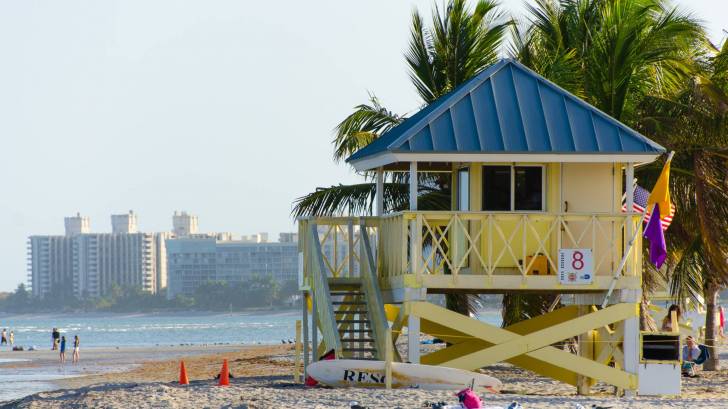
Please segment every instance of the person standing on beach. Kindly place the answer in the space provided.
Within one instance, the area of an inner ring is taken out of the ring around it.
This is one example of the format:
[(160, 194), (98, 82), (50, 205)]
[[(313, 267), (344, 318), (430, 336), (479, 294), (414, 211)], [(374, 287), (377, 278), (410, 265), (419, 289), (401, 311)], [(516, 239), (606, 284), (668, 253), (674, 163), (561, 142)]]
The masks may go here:
[(674, 310), (676, 313), (676, 317), (679, 324), (682, 318), (681, 314), (681, 310), (679, 306), (673, 303), (669, 308), (667, 314), (664, 318), (662, 323), (661, 330), (667, 332), (678, 332), (680, 328), (672, 328), (671, 314)]
[(78, 336), (79, 335), (75, 335), (73, 348), (72, 363), (77, 364), (80, 358), (80, 354), (79, 350), (80, 346), (80, 340)]
[(11, 330), (9, 334), (9, 342), (12, 347), (14, 344), (14, 331)]
[(0, 345), (7, 345), (7, 329), (3, 329), (1, 334)]
[(57, 328), (53, 328), (52, 331), (52, 350), (57, 350), (58, 348), (58, 344), (60, 336), (60, 333)]
[(60, 342), (60, 363), (63, 364), (65, 363), (65, 357), (66, 341), (65, 336), (62, 336)]

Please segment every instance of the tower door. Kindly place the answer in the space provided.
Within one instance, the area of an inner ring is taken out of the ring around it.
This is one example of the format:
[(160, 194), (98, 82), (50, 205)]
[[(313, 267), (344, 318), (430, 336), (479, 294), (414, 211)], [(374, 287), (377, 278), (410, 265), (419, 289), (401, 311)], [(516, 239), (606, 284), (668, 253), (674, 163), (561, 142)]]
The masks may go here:
[(617, 241), (621, 241), (621, 228), (615, 227), (615, 222), (601, 220), (595, 221), (591, 219), (591, 215), (612, 215), (619, 212), (621, 188), (613, 172), (615, 165), (610, 163), (563, 163), (562, 168), (562, 176), (561, 180), (562, 190), (561, 210), (568, 216), (584, 216), (584, 220), (569, 220), (562, 230), (562, 248), (592, 248), (595, 272), (598, 275), (612, 275), (615, 258), (619, 256), (621, 245), (611, 245)]

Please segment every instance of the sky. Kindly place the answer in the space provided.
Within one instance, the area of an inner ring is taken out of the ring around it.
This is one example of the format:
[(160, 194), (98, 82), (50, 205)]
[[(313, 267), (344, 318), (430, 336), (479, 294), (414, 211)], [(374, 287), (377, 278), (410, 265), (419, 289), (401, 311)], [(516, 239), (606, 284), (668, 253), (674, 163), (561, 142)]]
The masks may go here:
[[(63, 234), (63, 218), (77, 213), (90, 217), (92, 232), (109, 232), (111, 215), (135, 210), (142, 231), (170, 231), (173, 211), (182, 209), (199, 216), (200, 231), (227, 231), (239, 234), (294, 231), (296, 225), (290, 214), (293, 200), (319, 187), (360, 181), (346, 164), (332, 162), (332, 129), (373, 91), (389, 108), (400, 113), (414, 112), (421, 103), (410, 83), (402, 54), (408, 44), (410, 15), (414, 7), (429, 16), (433, 0), (365, 0), (293, 1), (69, 0), (0, 0), (0, 158), (0, 291), (10, 290), (26, 280), (26, 239), (32, 234)], [(728, 29), (728, 2), (696, 0), (677, 2), (703, 19), (714, 41), (721, 41), (723, 28)], [(502, 0), (504, 12), (523, 16), (524, 1)]]

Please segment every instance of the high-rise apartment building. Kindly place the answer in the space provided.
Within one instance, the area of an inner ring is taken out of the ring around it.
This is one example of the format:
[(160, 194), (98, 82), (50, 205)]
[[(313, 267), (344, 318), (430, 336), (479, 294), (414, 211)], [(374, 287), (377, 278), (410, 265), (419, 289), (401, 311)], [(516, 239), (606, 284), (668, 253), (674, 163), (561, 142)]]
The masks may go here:
[(213, 238), (180, 238), (167, 240), (168, 276), (167, 296), (171, 299), (179, 294), (192, 295), (197, 287), (209, 281), (223, 281), (234, 284), (247, 281), (256, 276), (272, 276), (278, 283), (297, 280), (298, 270), (298, 242), (257, 242), (237, 240), (217, 240)]
[(173, 215), (173, 232), (174, 236), (179, 237), (185, 237), (197, 234), (198, 232), (198, 219), (196, 215), (191, 215), (184, 211), (181, 212), (175, 211)]
[[(173, 232), (139, 233), (136, 214), (130, 210), (127, 214), (116, 214), (111, 216), (112, 233), (91, 233), (89, 218), (78, 214), (64, 219), (65, 235), (31, 236), (28, 241), (28, 262), (30, 285), (34, 296), (44, 296), (54, 291), (72, 292), (79, 298), (105, 296), (112, 286), (135, 287), (154, 294), (166, 287), (168, 296), (172, 298), (178, 294), (192, 294), (200, 284), (212, 280), (234, 283), (247, 281), (256, 275), (273, 277), (278, 282), (297, 280), (298, 272), (297, 233), (280, 233), (279, 242), (268, 242), (268, 233), (256, 233), (234, 241), (231, 233), (199, 233), (197, 216), (182, 212), (175, 212), (172, 218)], [(330, 258), (335, 254), (344, 254), (343, 249), (336, 252), (325, 246), (324, 251)]]
[(54, 288), (65, 286), (69, 289), (73, 287), (74, 271), (76, 260), (73, 236), (31, 236), (28, 241), (28, 251), (29, 255), (28, 262), (29, 275), (33, 295), (39, 296), (47, 294)]
[(105, 295), (113, 284), (124, 287), (137, 287), (147, 292), (155, 293), (161, 288), (158, 283), (157, 264), (157, 258), (160, 252), (156, 247), (156, 234), (148, 233), (133, 233), (129, 234), (111, 233), (99, 233), (76, 236), (75, 241), (78, 251), (78, 268), (75, 269), (74, 292), (79, 297), (96, 297)]
[(298, 240), (298, 233), (290, 232), (281, 232), (283, 233), (279, 233), (279, 242), (284, 243), (297, 242)]
[(66, 236), (33, 236), (29, 238), (28, 256), (32, 293), (36, 296), (44, 296), (54, 289), (72, 292), (79, 297), (96, 297), (105, 295), (112, 285), (139, 287), (148, 292), (157, 293), (166, 283), (166, 264), (164, 246), (167, 237), (165, 233), (141, 233), (137, 231), (136, 216), (132, 211), (127, 215), (112, 215), (112, 233), (90, 233), (88, 229), (89, 219), (79, 215), (65, 219)]
[(121, 234), (132, 234), (138, 232), (137, 218), (135, 213), (131, 210), (126, 214), (119, 214), (111, 216), (112, 228), (112, 233)]
[[(247, 281), (256, 276), (270, 276), (279, 283), (290, 281), (298, 281), (299, 254), (298, 250), (297, 233), (280, 233), (279, 242), (259, 242), (249, 239), (254, 236), (267, 238), (267, 234), (262, 233), (251, 236), (247, 236), (246, 240), (221, 240), (210, 237), (204, 238), (180, 238), (167, 240), (168, 279), (167, 288), (167, 297), (171, 299), (179, 294), (190, 295), (201, 285), (209, 281), (224, 281), (232, 284)], [(323, 245), (323, 251), (326, 258), (340, 266), (345, 262), (348, 244), (345, 239), (335, 243), (328, 239)], [(358, 266), (356, 262), (352, 274), (358, 275)], [(348, 274), (348, 266), (343, 266), (344, 273)]]
[(247, 235), (243, 235), (241, 236), (239, 241), (245, 243), (267, 243), (268, 241), (268, 233), (264, 232), (260, 232), (262, 233), (258, 233)]
[(89, 218), (85, 216), (81, 216), (78, 212), (76, 216), (68, 217), (64, 218), (65, 232), (66, 236), (72, 236), (74, 235), (90, 233), (90, 222)]

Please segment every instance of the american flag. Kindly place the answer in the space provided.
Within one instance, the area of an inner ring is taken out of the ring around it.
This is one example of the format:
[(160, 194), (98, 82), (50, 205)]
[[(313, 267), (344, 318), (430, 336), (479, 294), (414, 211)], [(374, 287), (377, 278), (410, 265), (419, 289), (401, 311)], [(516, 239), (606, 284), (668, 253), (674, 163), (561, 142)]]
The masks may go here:
[[(640, 213), (645, 212), (646, 205), (650, 192), (638, 185), (635, 185), (633, 203), (633, 211)], [(673, 219), (676, 210), (675, 205), (671, 203), (670, 210), (670, 214), (662, 217), (661, 220), (662, 229), (665, 230), (669, 227)], [(622, 199), (622, 211), (627, 212), (626, 197), (626, 193)], [(652, 213), (648, 210), (644, 220), (645, 223), (649, 222)]]

